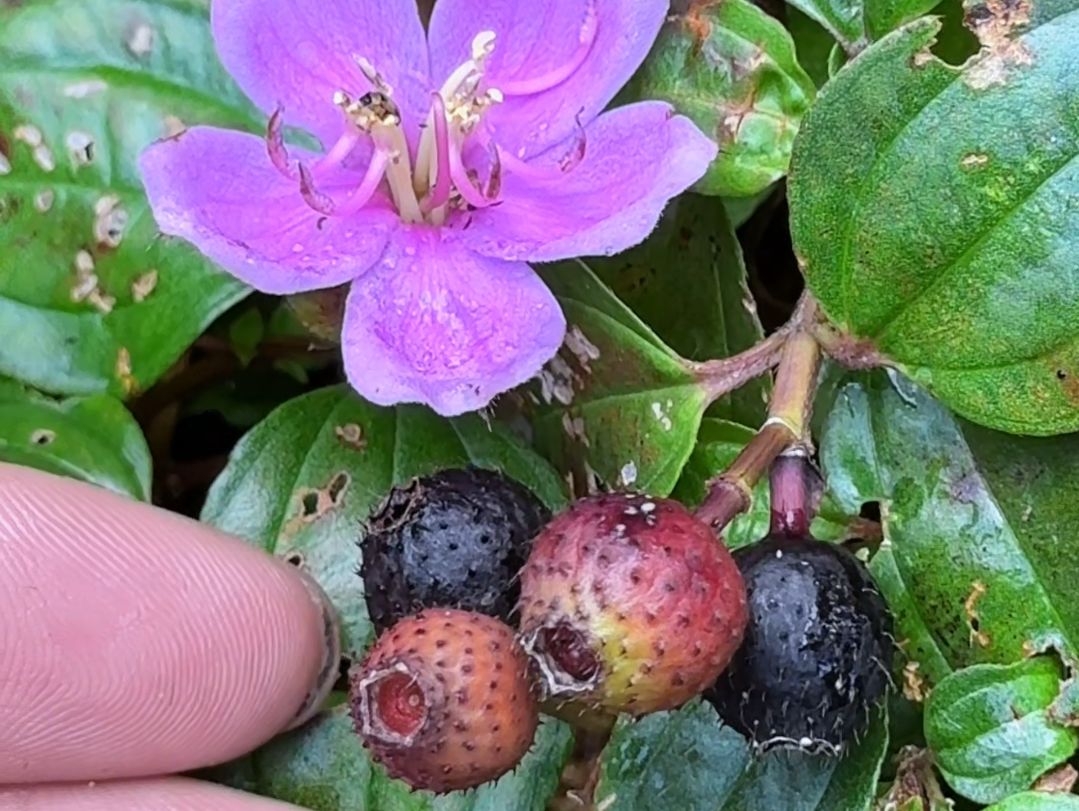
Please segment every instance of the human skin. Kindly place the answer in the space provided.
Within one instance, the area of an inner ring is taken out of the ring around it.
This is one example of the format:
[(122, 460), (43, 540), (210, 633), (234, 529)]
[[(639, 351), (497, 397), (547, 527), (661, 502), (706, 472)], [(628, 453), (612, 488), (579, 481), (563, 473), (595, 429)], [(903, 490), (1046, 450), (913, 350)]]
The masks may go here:
[(278, 733), (312, 717), (337, 674), (336, 616), (319, 587), (290, 565), (207, 526), (85, 483), (0, 463), (0, 811), (42, 809), (69, 811), (158, 809), (169, 811), (286, 809), (290, 806), (217, 786), (169, 775), (228, 761), (249, 752)]

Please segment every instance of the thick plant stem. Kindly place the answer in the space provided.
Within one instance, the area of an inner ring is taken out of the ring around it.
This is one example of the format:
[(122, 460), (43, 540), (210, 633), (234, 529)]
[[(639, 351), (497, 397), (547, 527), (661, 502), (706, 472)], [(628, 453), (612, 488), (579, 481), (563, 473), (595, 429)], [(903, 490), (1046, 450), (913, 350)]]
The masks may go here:
[(770, 488), (770, 534), (801, 538), (809, 535), (811, 522), (816, 515), (823, 493), (823, 480), (808, 457), (808, 449), (803, 445), (796, 444), (784, 451), (773, 463), (769, 474)]
[(776, 366), (781, 357), (787, 334), (782, 331), (778, 331), (749, 349), (735, 356), (693, 364), (693, 371), (706, 393), (709, 402), (713, 402), (717, 399), (741, 387), (754, 378), (760, 376)]
[(769, 410), (769, 416), (764, 425), (725, 471), (709, 483), (707, 496), (696, 511), (697, 517), (709, 524), (718, 535), (734, 517), (752, 507), (752, 489), (779, 455), (790, 446), (803, 447), (807, 453), (811, 445), (809, 422), (820, 365), (820, 348), (811, 331), (816, 315), (816, 303), (807, 295), (803, 299), (792, 321), (792, 330), (785, 336)]

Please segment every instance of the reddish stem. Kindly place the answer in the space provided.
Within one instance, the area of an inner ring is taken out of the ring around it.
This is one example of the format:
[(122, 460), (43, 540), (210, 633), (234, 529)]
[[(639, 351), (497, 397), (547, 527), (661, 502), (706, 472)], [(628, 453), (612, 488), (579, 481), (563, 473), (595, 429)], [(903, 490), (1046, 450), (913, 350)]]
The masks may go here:
[(770, 473), (770, 497), (771, 501), (770, 524), (770, 534), (779, 534), (791, 537), (805, 537), (809, 535), (810, 525), (818, 509), (823, 490), (822, 479), (808, 458), (808, 454), (804, 447), (796, 446), (778, 457), (773, 464)]

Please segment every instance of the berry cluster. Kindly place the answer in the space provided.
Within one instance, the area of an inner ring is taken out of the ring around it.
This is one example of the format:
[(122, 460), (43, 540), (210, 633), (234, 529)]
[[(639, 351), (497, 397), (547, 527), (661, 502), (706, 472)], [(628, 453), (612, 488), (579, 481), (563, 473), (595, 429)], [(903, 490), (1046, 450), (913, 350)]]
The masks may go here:
[(733, 556), (705, 524), (677, 501), (634, 494), (603, 494), (581, 499), (553, 518), (531, 491), (497, 472), (470, 468), (442, 471), (395, 488), (370, 521), (364, 538), (362, 572), (368, 609), (380, 638), (350, 674), (350, 704), (356, 729), (376, 761), (414, 787), (442, 793), (477, 786), (512, 770), (530, 748), (541, 709), (571, 719), (594, 713), (639, 715), (677, 708), (699, 694), (714, 704), (724, 720), (762, 749), (793, 746), (834, 754), (864, 729), (868, 708), (880, 700), (888, 686), (891, 657), (889, 614), (860, 561), (840, 547), (815, 541), (801, 524), (779, 521), (774, 497), (772, 534)]

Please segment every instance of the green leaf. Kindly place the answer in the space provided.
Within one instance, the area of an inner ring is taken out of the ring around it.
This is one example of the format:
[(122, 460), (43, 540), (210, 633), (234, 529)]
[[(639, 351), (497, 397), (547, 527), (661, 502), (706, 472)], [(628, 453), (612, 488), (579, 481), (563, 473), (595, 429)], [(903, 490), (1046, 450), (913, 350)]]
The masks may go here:
[(205, 5), (182, 1), (88, 0), (75, 4), (54, 0), (4, 6), (0, 13), (0, 222), (6, 247), (0, 255), (0, 372), (46, 391), (63, 394), (110, 393), (121, 396), (149, 387), (216, 316), (247, 294), (247, 289), (179, 240), (160, 239), (141, 186), (136, 163), (139, 152), (152, 141), (195, 122), (257, 130), (261, 118), (221, 67), (215, 55)]
[(792, 6), (786, 10), (787, 24), (796, 48), (798, 61), (812, 79), (819, 90), (830, 78), (828, 64), (831, 51), (836, 42), (833, 36), (817, 21)]
[[(674, 351), (688, 360), (703, 361), (729, 357), (752, 347), (765, 337), (747, 286), (745, 267), (739, 243), (717, 200), (692, 194), (676, 198), (667, 208), (656, 230), (643, 244), (612, 257), (589, 258), (589, 267)], [(759, 427), (766, 417), (769, 377), (763, 376), (718, 400), (708, 409), (711, 415)]]
[(696, 700), (679, 711), (656, 713), (634, 720), (624, 716), (619, 720), (603, 753), (600, 780), (595, 793), (596, 805), (608, 811), (637, 811), (654, 808), (669, 808), (681, 811), (717, 811), (735, 788), (739, 778), (750, 762), (750, 750), (744, 738), (728, 727), (723, 726), (714, 708), (706, 702)]
[(378, 407), (361, 400), (345, 386), (334, 386), (306, 394), (279, 407), (236, 445), (228, 465), (210, 489), (201, 519), (286, 559), (303, 565), (324, 587), (342, 616), (343, 650), (352, 658), (364, 649), (373, 635), (358, 574), (362, 523), (395, 484), (441, 469), (469, 464), (499, 469), (533, 489), (553, 510), (567, 503), (559, 478), (548, 464), (499, 423), (486, 424), (476, 413), (446, 421), (422, 406)]
[(559, 353), (545, 366), (530, 398), (537, 404), (533, 418), (536, 444), (548, 459), (571, 478), (576, 488), (597, 478), (613, 486), (620, 483), (660, 497), (671, 492), (695, 442), (697, 430), (710, 398), (694, 371), (600, 281), (584, 263), (576, 260), (539, 267), (538, 271), (560, 301), (568, 323), (567, 338)]
[(904, 24), (924, 15), (935, 8), (942, 0), (865, 0), (864, 12), (866, 28), (871, 39), (877, 40)]
[(847, 51), (856, 50), (865, 45), (865, 35), (863, 17), (863, 0), (788, 0), (789, 4), (818, 23)]
[(793, 141), (802, 117), (815, 96), (815, 85), (796, 60), (792, 38), (780, 23), (747, 0), (727, 0), (674, 17), (665, 24), (649, 56), (632, 81), (636, 97), (668, 101), (719, 143), (721, 153), (695, 188), (702, 193), (727, 196), (747, 196), (757, 194), (786, 173)]
[(150, 496), (152, 463), (149, 449), (139, 426), (121, 402), (106, 395), (56, 400), (0, 379), (0, 460), (82, 480), (133, 498), (149, 502)]
[(779, 808), (788, 811), (868, 811), (876, 795), (881, 766), (888, 747), (887, 711), (881, 710), (874, 719), (865, 737), (853, 744), (847, 754), (840, 759), (824, 756), (813, 756), (801, 752), (776, 750), (758, 759), (743, 776), (735, 795), (724, 804), (720, 811), (774, 811)]
[(927, 51), (941, 24), (933, 18), (917, 21), (875, 43), (838, 74), (804, 120), (794, 150), (789, 187), (792, 235), (808, 283), (831, 321), (862, 351), (877, 351), (960, 414), (983, 425), (1016, 433), (1044, 435), (1079, 431), (1079, 266), (1074, 261), (1079, 234), (1072, 226), (1072, 202), (1079, 188), (1079, 114), (1079, 75), (1072, 59), (1079, 42), (1079, 0), (1051, 0), (1034, 4), (1020, 0), (1018, 5), (992, 4), (972, 10), (987, 47), (960, 70), (944, 64)]
[(636, 720), (620, 719), (602, 756), (600, 780), (596, 790), (596, 806), (609, 811), (637, 811), (648, 808), (669, 808), (688, 811), (867, 811), (875, 794), (879, 771), (887, 746), (887, 724), (884, 712), (879, 714), (866, 737), (844, 758), (816, 757), (797, 752), (775, 751), (754, 759), (745, 740), (730, 728), (722, 725), (712, 705), (697, 700), (676, 712), (658, 713)]
[(880, 500), (885, 541), (869, 565), (896, 618), (896, 639), (903, 641), (906, 654), (932, 682), (938, 682), (954, 670), (978, 663), (1010, 664), (1051, 645), (1073, 660), (1079, 650), (1079, 573), (1074, 564), (1079, 547), (1074, 493), (1079, 492), (1079, 435), (1053, 438), (1024, 438), (992, 431), (954, 418), (926, 393), (896, 377), (902, 391), (881, 372), (842, 387), (826, 424), (820, 447), (821, 463), (833, 494), (843, 509), (855, 512), (863, 502)]
[(529, 753), (512, 773), (472, 791), (453, 793), (436, 797), (426, 792), (412, 792), (404, 782), (389, 778), (381, 767), (372, 763), (354, 730), (346, 706), (328, 712), (299, 729), (280, 736), (242, 760), (214, 770), (208, 776), (218, 782), (318, 811), (542, 811), (558, 786), (560, 774), (573, 746), (572, 732), (565, 723), (545, 717)]
[(1028, 788), (1040, 775), (1066, 760), (1076, 751), (1079, 733), (1050, 720), (1049, 711), (1059, 692), (1064, 670), (1053, 657), (1038, 657), (1010, 665), (978, 665), (959, 671), (944, 679), (929, 696), (925, 710), (925, 732), (927, 742), (934, 752), (942, 774), (953, 789), (976, 802), (991, 803)]
[(244, 310), (229, 326), (229, 338), (233, 349), (245, 367), (257, 354), (258, 347), (265, 335), (265, 326), (262, 315), (257, 307), (251, 307)]
[[(702, 422), (696, 445), (672, 494), (676, 499), (691, 507), (699, 505), (707, 493), (707, 482), (725, 470), (757, 432), (747, 426), (713, 418), (705, 418)], [(770, 521), (769, 486), (766, 477), (755, 486), (751, 510), (737, 517), (724, 532), (723, 543), (733, 550), (760, 540), (767, 534)], [(811, 527), (814, 536), (822, 540), (839, 540), (844, 538), (851, 518), (843, 514), (826, 495), (822, 501), (821, 508)]]
[(1013, 795), (1005, 800), (990, 807), (985, 811), (1079, 811), (1079, 797), (1071, 794), (1052, 794), (1036, 792), (1025, 792)]

